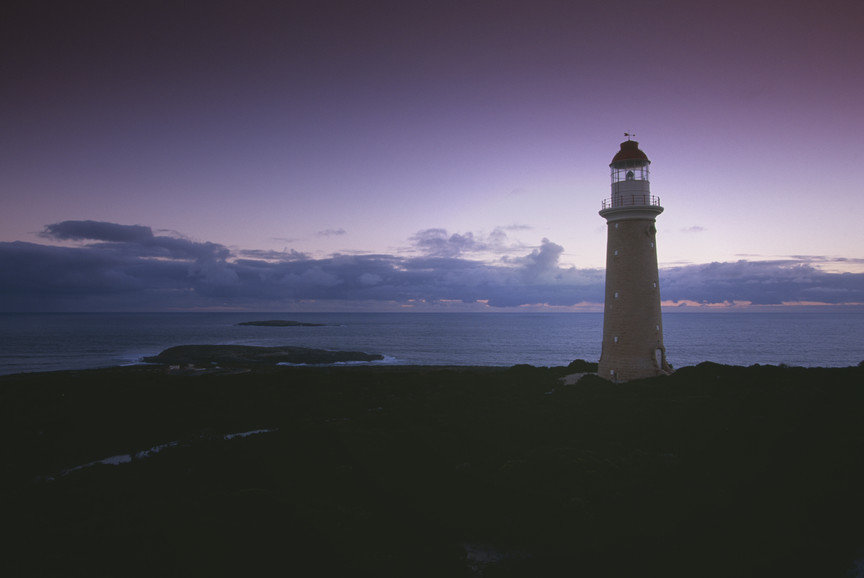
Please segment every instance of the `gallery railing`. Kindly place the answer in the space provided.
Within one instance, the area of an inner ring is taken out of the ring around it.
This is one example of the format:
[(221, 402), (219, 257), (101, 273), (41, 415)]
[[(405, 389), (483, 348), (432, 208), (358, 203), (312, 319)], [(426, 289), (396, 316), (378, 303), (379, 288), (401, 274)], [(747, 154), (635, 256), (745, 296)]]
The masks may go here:
[(621, 194), (602, 200), (602, 209), (636, 206), (660, 206), (660, 200), (658, 196), (643, 194)]

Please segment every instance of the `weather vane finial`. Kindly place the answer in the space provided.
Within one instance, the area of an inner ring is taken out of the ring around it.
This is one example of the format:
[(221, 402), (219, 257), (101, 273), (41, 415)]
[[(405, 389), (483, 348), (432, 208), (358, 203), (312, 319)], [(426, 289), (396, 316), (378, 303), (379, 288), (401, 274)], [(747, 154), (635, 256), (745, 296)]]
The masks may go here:
[(625, 132), (624, 134), (628, 141), (632, 139), (631, 138), (636, 136), (636, 134), (632, 132)]

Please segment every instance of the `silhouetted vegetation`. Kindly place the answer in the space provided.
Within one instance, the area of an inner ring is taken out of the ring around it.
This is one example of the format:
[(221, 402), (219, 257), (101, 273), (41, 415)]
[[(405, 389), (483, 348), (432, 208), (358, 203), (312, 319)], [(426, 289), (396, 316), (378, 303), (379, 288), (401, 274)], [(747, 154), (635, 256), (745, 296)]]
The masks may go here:
[[(238, 375), (168, 375), (161, 368), (143, 367), (0, 377), (0, 434), (3, 440), (3, 524), (6, 536), (0, 570), (4, 576), (238, 576), (242, 575), (355, 576), (843, 576), (864, 545), (864, 419), (864, 370), (858, 368), (732, 367), (706, 363), (662, 377), (617, 385), (589, 375), (574, 385), (562, 386), (558, 379), (576, 368), (260, 367)], [(115, 455), (132, 453), (172, 441), (181, 442), (148, 458), (117, 466), (97, 465), (59, 476), (65, 469)], [(226, 440), (224, 434), (265, 428), (278, 431)]]
[(598, 368), (598, 363), (594, 362), (589, 362), (583, 359), (577, 359), (568, 364), (567, 368), (576, 372), (588, 373), (597, 372)]

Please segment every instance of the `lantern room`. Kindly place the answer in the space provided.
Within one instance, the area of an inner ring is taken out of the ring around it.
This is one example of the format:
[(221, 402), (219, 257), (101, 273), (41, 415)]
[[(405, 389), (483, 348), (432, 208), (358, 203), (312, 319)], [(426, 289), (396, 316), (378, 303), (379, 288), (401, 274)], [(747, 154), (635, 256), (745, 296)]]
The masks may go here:
[(650, 161), (645, 153), (639, 149), (637, 141), (628, 140), (621, 143), (619, 152), (615, 156), (610, 164), (612, 184), (622, 181), (649, 181), (649, 169)]
[(611, 197), (608, 202), (604, 202), (604, 209), (608, 206), (615, 207), (653, 204), (653, 200), (650, 194), (649, 171), (650, 161), (645, 153), (638, 148), (638, 141), (628, 140), (621, 143), (619, 152), (615, 156), (610, 164), (611, 172)]

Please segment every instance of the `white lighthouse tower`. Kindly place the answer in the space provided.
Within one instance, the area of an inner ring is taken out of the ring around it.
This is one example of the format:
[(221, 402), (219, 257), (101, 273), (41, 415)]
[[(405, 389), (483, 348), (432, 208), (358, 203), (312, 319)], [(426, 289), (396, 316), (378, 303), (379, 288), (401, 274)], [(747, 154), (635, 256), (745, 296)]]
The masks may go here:
[(611, 162), (611, 197), (604, 200), (599, 214), (606, 219), (608, 228), (603, 339), (598, 375), (616, 383), (668, 373), (672, 371), (666, 360), (662, 328), (656, 242), (655, 218), (664, 210), (659, 203), (659, 198), (651, 195), (649, 179), (649, 158), (628, 135)]

